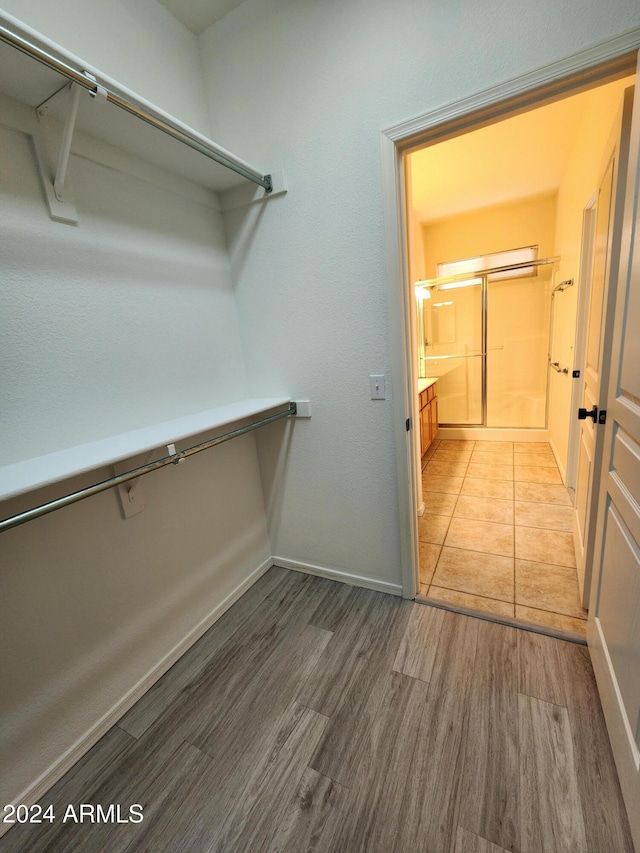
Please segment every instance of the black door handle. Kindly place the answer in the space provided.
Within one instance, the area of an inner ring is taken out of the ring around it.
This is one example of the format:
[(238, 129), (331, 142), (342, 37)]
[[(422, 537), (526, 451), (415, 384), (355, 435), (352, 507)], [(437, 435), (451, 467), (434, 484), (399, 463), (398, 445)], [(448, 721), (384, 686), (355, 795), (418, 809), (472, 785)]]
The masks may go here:
[(593, 419), (594, 423), (596, 423), (598, 412), (597, 406), (594, 405), (593, 410), (589, 411), (585, 408), (579, 408), (578, 413), (578, 419), (583, 420), (589, 417)]

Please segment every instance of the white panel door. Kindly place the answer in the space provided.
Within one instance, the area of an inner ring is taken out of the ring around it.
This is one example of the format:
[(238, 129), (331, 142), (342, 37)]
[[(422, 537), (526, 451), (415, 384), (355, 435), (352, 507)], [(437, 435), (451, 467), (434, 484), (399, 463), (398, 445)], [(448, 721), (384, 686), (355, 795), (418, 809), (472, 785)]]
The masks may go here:
[(636, 848), (640, 851), (640, 334), (640, 228), (639, 224), (640, 166), (640, 101), (636, 93), (631, 137), (619, 274), (612, 286), (615, 290), (615, 323), (610, 341), (611, 363), (607, 412), (597, 509), (588, 634), (590, 650)]
[(616, 279), (619, 265), (629, 144), (633, 101), (633, 87), (625, 91), (622, 104), (607, 145), (600, 176), (596, 206), (596, 219), (584, 365), (581, 407), (583, 416), (579, 433), (575, 497), (574, 536), (579, 584), (584, 607), (588, 607), (595, 534), (596, 506), (593, 496), (598, 494), (603, 443), (603, 428), (598, 422), (598, 413), (606, 407), (610, 361), (610, 342), (612, 333), (615, 303), (615, 288), (609, 284)]

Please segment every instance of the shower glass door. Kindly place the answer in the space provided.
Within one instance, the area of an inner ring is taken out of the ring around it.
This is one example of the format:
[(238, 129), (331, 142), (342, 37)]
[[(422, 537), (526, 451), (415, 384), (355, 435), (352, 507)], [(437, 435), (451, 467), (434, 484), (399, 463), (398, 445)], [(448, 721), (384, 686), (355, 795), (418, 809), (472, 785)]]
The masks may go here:
[(537, 275), (527, 278), (496, 280), (488, 276), (487, 345), (487, 392), (486, 425), (490, 427), (545, 428), (546, 422), (551, 287), (551, 267), (536, 269)]
[(440, 423), (455, 425), (483, 425), (483, 290), (481, 277), (433, 286), (425, 289), (419, 304), (419, 335), (424, 344), (421, 348), (424, 376), (438, 379), (438, 406)]

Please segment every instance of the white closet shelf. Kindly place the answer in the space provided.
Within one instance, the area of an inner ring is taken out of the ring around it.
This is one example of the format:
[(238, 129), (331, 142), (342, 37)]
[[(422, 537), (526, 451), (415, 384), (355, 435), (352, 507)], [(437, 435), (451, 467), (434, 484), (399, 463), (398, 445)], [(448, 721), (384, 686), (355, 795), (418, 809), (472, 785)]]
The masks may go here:
[(5, 500), (95, 469), (118, 462), (186, 438), (240, 421), (290, 403), (290, 397), (269, 397), (244, 399), (208, 410), (168, 421), (8, 465), (0, 468), (0, 500)]
[[(14, 17), (0, 9), (0, 93), (37, 109), (48, 101), (46, 112), (64, 121), (69, 109), (70, 99), (67, 90), (71, 78), (25, 53), (15, 45), (20, 41), (60, 63), (87, 83), (86, 72), (96, 78), (98, 97), (90, 97), (89, 90), (82, 92), (75, 127), (92, 137), (106, 142), (211, 190), (221, 192), (246, 184), (248, 180), (270, 180), (270, 176), (246, 162), (62, 48)], [(235, 167), (246, 170), (247, 177), (230, 170)], [(181, 141), (166, 134), (172, 130), (181, 135)], [(215, 160), (219, 156), (234, 166), (226, 166)], [(6, 37), (13, 38), (12, 44), (2, 40)], [(158, 122), (155, 126), (148, 124), (149, 119)]]

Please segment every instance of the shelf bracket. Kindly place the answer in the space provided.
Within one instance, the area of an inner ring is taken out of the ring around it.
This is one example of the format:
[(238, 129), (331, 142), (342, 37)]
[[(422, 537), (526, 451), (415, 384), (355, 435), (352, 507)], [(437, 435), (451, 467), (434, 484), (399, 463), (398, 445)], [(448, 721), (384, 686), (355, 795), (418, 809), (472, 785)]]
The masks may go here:
[[(39, 124), (34, 139), (36, 150), (36, 158), (51, 217), (54, 220), (77, 225), (78, 217), (72, 191), (66, 183), (67, 173), (81, 93), (84, 87), (78, 83), (72, 82), (55, 93), (36, 108)], [(58, 111), (62, 99), (67, 102), (64, 106), (65, 112), (64, 124), (56, 158), (52, 155), (56, 144), (46, 116)], [(106, 100), (106, 90), (97, 84), (94, 76), (84, 72), (85, 77), (96, 83), (96, 90), (88, 92), (91, 96), (99, 100)]]

